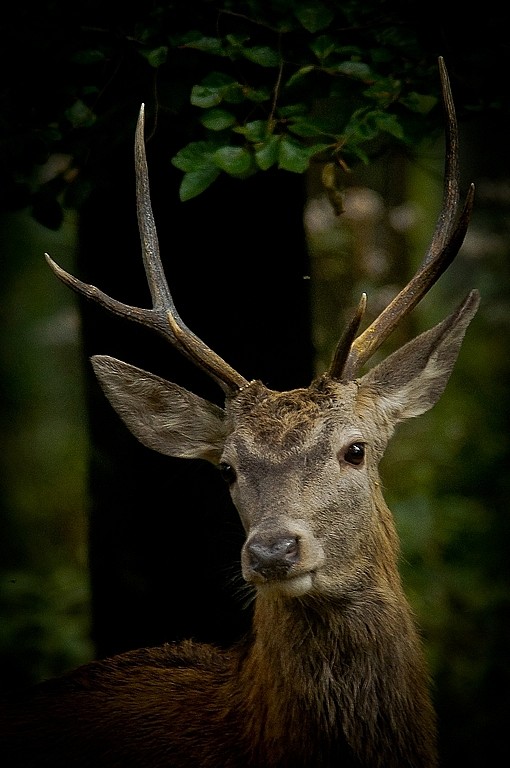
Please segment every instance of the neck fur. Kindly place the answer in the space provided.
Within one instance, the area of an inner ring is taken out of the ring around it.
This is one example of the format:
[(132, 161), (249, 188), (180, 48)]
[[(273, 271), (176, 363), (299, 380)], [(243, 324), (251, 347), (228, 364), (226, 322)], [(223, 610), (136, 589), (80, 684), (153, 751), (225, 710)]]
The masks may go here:
[(335, 604), (309, 597), (289, 599), (272, 593), (259, 595), (255, 611), (253, 643), (243, 661), (242, 677), (245, 690), (251, 690), (252, 728), (264, 744), (273, 744), (276, 762), (268, 761), (268, 765), (300, 765), (288, 755), (293, 745), (299, 744), (299, 750), (307, 752), (314, 765), (328, 766), (347, 752), (353, 757), (352, 765), (388, 768), (431, 768), (436, 765), (434, 715), (428, 693), (428, 681), (421, 649), (407, 603), (392, 591), (372, 590), (348, 596)]

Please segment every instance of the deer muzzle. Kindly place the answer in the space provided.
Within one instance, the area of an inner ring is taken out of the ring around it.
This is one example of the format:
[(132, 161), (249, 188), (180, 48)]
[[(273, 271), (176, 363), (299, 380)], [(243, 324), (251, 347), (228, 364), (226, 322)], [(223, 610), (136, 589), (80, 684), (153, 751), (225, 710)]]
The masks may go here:
[(264, 589), (268, 588), (290, 596), (298, 596), (309, 592), (313, 584), (313, 577), (316, 571), (324, 563), (324, 554), (321, 546), (309, 530), (297, 521), (293, 521), (293, 524), (278, 530), (274, 528), (264, 530), (259, 527), (250, 533), (242, 550), (242, 566), (243, 576), (246, 581)]
[(248, 566), (251, 572), (267, 580), (286, 578), (290, 570), (299, 560), (300, 544), (297, 536), (275, 536), (259, 535), (252, 538), (247, 544), (246, 549)]

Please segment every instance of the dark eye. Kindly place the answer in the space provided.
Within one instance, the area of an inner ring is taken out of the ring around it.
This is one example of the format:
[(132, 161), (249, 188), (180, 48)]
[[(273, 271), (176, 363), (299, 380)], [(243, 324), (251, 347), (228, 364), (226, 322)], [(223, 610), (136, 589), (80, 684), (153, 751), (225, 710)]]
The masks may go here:
[(359, 466), (363, 463), (365, 455), (365, 447), (364, 443), (357, 442), (350, 445), (345, 452), (344, 457), (345, 461), (355, 466)]
[(231, 485), (236, 479), (236, 473), (233, 467), (229, 464), (225, 462), (221, 462), (219, 465), (220, 474), (227, 484)]

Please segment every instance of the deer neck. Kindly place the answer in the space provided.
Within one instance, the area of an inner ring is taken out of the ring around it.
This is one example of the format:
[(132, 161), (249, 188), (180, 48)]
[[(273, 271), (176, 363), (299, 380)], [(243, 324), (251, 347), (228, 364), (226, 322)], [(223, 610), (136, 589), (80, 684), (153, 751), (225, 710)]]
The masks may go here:
[[(329, 766), (339, 759), (353, 759), (345, 765), (429, 768), (436, 765), (434, 713), (428, 696), (428, 681), (419, 643), (407, 603), (392, 587), (374, 589), (373, 585), (333, 600), (319, 600), (311, 597), (289, 598), (270, 593), (258, 595), (255, 608), (253, 641), (243, 662), (242, 677), (245, 690), (251, 690), (252, 724), (263, 731), (259, 735), (261, 743), (274, 743), (275, 755), (282, 744), (282, 753), (274, 764), (287, 765), (290, 744), (299, 743), (301, 749), (309, 748), (310, 759), (321, 754), (321, 760), (312, 764)], [(394, 739), (380, 739), (379, 733), (393, 732)]]

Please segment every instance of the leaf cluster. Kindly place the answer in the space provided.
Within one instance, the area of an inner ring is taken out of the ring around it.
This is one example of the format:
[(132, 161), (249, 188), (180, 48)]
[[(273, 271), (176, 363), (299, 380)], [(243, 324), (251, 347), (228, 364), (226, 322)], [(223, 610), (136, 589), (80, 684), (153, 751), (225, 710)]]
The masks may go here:
[[(191, 90), (191, 104), (202, 112), (197, 118), (203, 129), (203, 137), (186, 145), (171, 160), (184, 174), (180, 189), (181, 200), (187, 200), (201, 193), (223, 172), (242, 179), (271, 167), (302, 174), (314, 159), (345, 169), (355, 162), (368, 162), (371, 156), (392, 142), (410, 144), (413, 133), (408, 124), (430, 112), (437, 102), (437, 94), (416, 91), (416, 62), (405, 61), (402, 48), (419, 50), (416, 41), (410, 42), (379, 13), (368, 22), (358, 3), (332, 3), (303, 1), (267, 4), (263, 2), (225, 3), (219, 14), (218, 28), (223, 32), (212, 36), (194, 29), (175, 39), (175, 45), (211, 56), (211, 69)], [(243, 5), (245, 12), (233, 11)]]
[[(173, 136), (183, 139), (177, 147), (168, 140), (168, 158), (181, 173), (180, 198), (186, 201), (202, 193), (222, 174), (243, 179), (272, 168), (302, 174), (317, 160), (345, 170), (360, 162), (364, 163), (394, 145), (410, 149), (422, 138), (441, 128), (442, 116), (437, 108), (439, 89), (436, 56), (421, 39), (414, 11), (395, 0), (317, 0), (232, 0), (153, 3), (129, 9), (118, 1), (106, 4), (57, 0), (39, 7), (13, 9), (10, 21), (4, 21), (3, 70), (12, 73), (10, 82), (0, 95), (2, 113), (0, 167), (4, 205), (18, 208), (30, 204), (38, 220), (57, 229), (60, 223), (60, 201), (78, 208), (92, 186), (102, 182), (101, 163), (106, 163), (119, 141), (131, 142), (138, 105), (145, 100), (149, 131), (171, 124)], [(55, 154), (69, 156), (69, 167), (42, 183), (36, 171)]]

